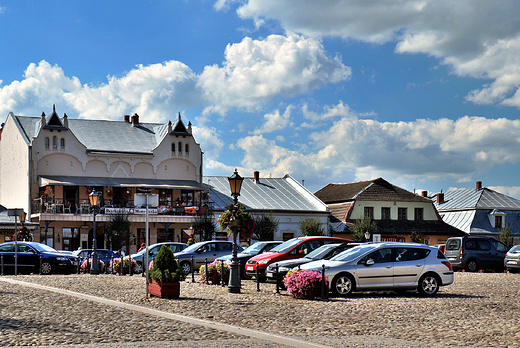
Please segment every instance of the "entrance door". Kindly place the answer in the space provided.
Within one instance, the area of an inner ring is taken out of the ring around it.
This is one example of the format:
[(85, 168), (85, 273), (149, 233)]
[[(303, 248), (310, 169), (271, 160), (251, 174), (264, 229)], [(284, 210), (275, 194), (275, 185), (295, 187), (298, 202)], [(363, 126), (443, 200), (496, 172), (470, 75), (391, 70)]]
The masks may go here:
[(70, 211), (70, 213), (75, 213), (79, 204), (79, 187), (77, 186), (64, 186), (63, 192), (64, 194), (64, 207), (69, 207)]

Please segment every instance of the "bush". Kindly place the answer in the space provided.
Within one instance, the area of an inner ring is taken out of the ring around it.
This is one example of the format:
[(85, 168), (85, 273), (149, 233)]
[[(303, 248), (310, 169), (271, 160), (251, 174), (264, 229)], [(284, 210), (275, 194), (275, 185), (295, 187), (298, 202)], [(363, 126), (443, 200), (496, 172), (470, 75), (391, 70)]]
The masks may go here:
[(176, 260), (175, 260), (173, 251), (166, 245), (163, 245), (159, 252), (154, 260), (153, 265), (149, 272), (150, 279), (154, 281), (159, 283), (172, 282), (178, 282), (184, 280), (186, 276), (182, 269), (178, 265)]
[[(92, 258), (85, 258), (81, 264), (80, 267), (80, 271), (84, 273), (86, 273), (90, 271), (92, 262)], [(100, 259), (98, 259), (98, 268), (100, 272), (103, 272), (104, 270), (104, 262)]]
[[(289, 271), (285, 277), (283, 281), (288, 293), (296, 298), (305, 298), (317, 289), (321, 289), (322, 274), (318, 271), (306, 270), (297, 270), (293, 271)], [(325, 281), (328, 286), (328, 278), (325, 274)]]
[(115, 273), (120, 273), (121, 271), (121, 264), (123, 264), (123, 274), (125, 273), (129, 273), (129, 262), (131, 262), (132, 268), (132, 273), (133, 271), (134, 273), (137, 266), (137, 262), (133, 259), (129, 259), (131, 258), (127, 257), (123, 259), (123, 262), (121, 262), (121, 258), (114, 258), (114, 259), (110, 261), (110, 266)]
[(321, 224), (320, 220), (317, 218), (312, 217), (308, 217), (299, 221), (298, 226), (303, 236), (321, 236), (325, 235), (325, 231)]
[[(230, 267), (228, 263), (224, 261), (224, 267), (222, 267), (222, 261), (221, 261), (216, 260), (208, 264), (208, 276), (212, 277), (212, 271), (215, 270), (219, 273), (218, 274), (222, 275), (222, 273), (227, 274), (230, 272)], [(206, 283), (206, 267), (205, 265), (201, 265), (199, 269), (200, 278), (200, 282), (204, 283), (205, 281)]]

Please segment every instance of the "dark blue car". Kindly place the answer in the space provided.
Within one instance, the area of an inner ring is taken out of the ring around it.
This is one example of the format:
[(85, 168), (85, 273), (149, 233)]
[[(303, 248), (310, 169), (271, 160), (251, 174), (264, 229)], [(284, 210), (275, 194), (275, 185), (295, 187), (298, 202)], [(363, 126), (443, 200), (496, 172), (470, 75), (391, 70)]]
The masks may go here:
[[(257, 242), (251, 245), (243, 251), (237, 255), (237, 256), (242, 274), (242, 279), (248, 279), (251, 277), (246, 276), (245, 271), (245, 265), (249, 259), (258, 254), (269, 251), (276, 246), (282, 243), (284, 241), (260, 241), (262, 242)], [(231, 254), (220, 257), (216, 259), (220, 261), (231, 262), (232, 254)]]
[(75, 271), (74, 262), (77, 257), (65, 254), (59, 252), (53, 248), (44, 244), (35, 242), (17, 242), (17, 252), (15, 254), (15, 244), (13, 241), (0, 244), (0, 256), (3, 260), (3, 270), (5, 274), (9, 273), (14, 274), (15, 266), (15, 255), (17, 259), (17, 273), (39, 273), (47, 275), (54, 273), (64, 273), (68, 274)]

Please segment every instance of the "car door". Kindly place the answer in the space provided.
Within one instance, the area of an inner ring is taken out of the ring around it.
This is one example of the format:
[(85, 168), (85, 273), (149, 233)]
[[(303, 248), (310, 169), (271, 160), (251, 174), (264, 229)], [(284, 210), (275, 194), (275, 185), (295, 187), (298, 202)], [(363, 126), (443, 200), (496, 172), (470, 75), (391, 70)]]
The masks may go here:
[(357, 289), (374, 289), (392, 287), (393, 285), (393, 269), (392, 248), (381, 248), (372, 252), (360, 260), (356, 266)]
[(424, 249), (412, 247), (400, 247), (395, 249), (394, 274), (394, 286), (399, 287), (413, 287), (417, 284), (420, 273), (421, 274), (425, 264), (425, 259), (429, 252)]
[(207, 262), (210, 263), (217, 257), (217, 248), (216, 243), (212, 242), (208, 242), (200, 246), (194, 254), (194, 259), (195, 265), (196, 267), (200, 267), (201, 265), (205, 264), (207, 258)]
[(25, 244), (17, 244), (17, 257), (18, 261), (17, 264), (18, 272), (27, 274), (39, 270), (39, 256), (35, 250), (29, 246)]
[(4, 272), (5, 273), (13, 273), (14, 271), (14, 244), (6, 244), (0, 246), (0, 263), (3, 262)]
[(507, 253), (508, 249), (506, 245), (499, 241), (492, 241), (493, 249), (494, 249), (493, 254), (493, 268), (498, 269), (499, 269), (503, 268), (504, 264), (505, 254)]
[[(479, 266), (481, 269), (492, 268), (493, 266), (493, 252), (490, 241), (482, 239), (483, 240), (478, 240), (476, 241), (477, 247), (476, 246), (477, 252), (477, 256), (479, 260)], [(503, 258), (502, 261), (503, 263)]]

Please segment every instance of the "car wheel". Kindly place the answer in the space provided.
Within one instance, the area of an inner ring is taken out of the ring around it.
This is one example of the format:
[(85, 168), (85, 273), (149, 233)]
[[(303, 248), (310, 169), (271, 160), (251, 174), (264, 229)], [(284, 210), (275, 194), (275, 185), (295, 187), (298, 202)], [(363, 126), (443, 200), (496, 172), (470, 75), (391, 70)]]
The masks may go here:
[(475, 259), (472, 259), (468, 261), (465, 267), (466, 272), (476, 272), (479, 270), (478, 263)]
[(48, 275), (52, 273), (52, 264), (48, 261), (43, 261), (41, 265), (41, 274), (44, 275)]
[(422, 276), (419, 282), (418, 288), (418, 292), (423, 295), (430, 295), (428, 296), (435, 295), (438, 291), (440, 282), (437, 276), (432, 274), (427, 274), (423, 276)]
[(347, 296), (351, 294), (354, 286), (354, 281), (352, 277), (352, 276), (345, 274), (340, 274), (333, 279), (332, 284), (332, 293), (337, 296)]
[(136, 265), (134, 268), (134, 273), (139, 273), (143, 272), (143, 266), (141, 262), (137, 260)]
[(191, 273), (191, 264), (188, 262), (182, 262), (181, 265), (180, 265), (185, 274), (187, 274)]

